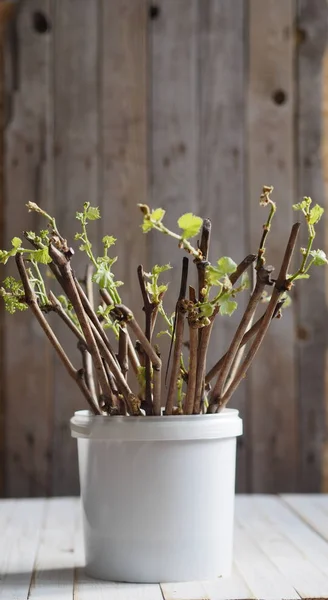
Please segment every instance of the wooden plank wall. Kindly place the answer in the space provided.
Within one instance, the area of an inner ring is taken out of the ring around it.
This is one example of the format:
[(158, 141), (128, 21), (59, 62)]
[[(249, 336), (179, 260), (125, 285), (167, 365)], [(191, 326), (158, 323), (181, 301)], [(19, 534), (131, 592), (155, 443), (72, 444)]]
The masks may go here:
[[(75, 212), (85, 200), (100, 206), (104, 217), (93, 229), (94, 245), (105, 232), (120, 237), (118, 275), (125, 280), (124, 297), (134, 308), (138, 307), (135, 265), (169, 262), (175, 267), (167, 300), (175, 302), (181, 256), (166, 239), (143, 236), (138, 227), (137, 201), (167, 208), (171, 226), (182, 212), (190, 210), (212, 219), (214, 231), (211, 257), (229, 254), (238, 261), (257, 246), (264, 217), (258, 203), (262, 184), (273, 184), (279, 210), (268, 252), (270, 262), (278, 262), (293, 219), (291, 204), (305, 194), (325, 205), (324, 168), (328, 169), (324, 151), (323, 98), (328, 85), (327, 70), (323, 68), (326, 49), (328, 17), (326, 0), (149, 0), (26, 0), (20, 7), (13, 25), (7, 31), (5, 54), (5, 76), (0, 85), (5, 91), (5, 194), (0, 206), (5, 242), (26, 226), (37, 227), (39, 223), (31, 214), (26, 222), (25, 202), (32, 199), (53, 211), (66, 236), (73, 235)], [(237, 491), (272, 492), (319, 491), (328, 487), (327, 401), (325, 387), (325, 366), (327, 345), (325, 275), (319, 271), (313, 275), (311, 296), (306, 285), (300, 285), (292, 306), (281, 322), (275, 322), (255, 366), (232, 402), (244, 419), (245, 433), (239, 444)], [(76, 445), (69, 435), (68, 419), (80, 403), (79, 395), (50, 351), (35, 323), (24, 313), (17, 318), (4, 317), (0, 420), (5, 436), (0, 478), (0, 495), (16, 496), (73, 494), (78, 492)], [(211, 349), (211, 359), (227, 345), (239, 315), (223, 319)], [(318, 247), (326, 247), (323, 224), (316, 240)], [(67, 347), (73, 359), (77, 359), (74, 341), (67, 337)], [(76, 266), (82, 278), (84, 266), (81, 260)]]

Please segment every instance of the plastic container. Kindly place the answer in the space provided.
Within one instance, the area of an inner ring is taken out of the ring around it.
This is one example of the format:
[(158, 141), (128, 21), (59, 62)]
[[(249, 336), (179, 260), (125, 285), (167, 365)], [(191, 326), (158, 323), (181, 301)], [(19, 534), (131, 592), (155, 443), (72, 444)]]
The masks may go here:
[(242, 423), (237, 410), (227, 409), (218, 415), (160, 417), (110, 417), (95, 416), (86, 411), (77, 411), (71, 421), (72, 436), (77, 437), (86, 558), (86, 571), (89, 576), (106, 580), (141, 583), (188, 581), (229, 575), (232, 563), (236, 438), (242, 433)]

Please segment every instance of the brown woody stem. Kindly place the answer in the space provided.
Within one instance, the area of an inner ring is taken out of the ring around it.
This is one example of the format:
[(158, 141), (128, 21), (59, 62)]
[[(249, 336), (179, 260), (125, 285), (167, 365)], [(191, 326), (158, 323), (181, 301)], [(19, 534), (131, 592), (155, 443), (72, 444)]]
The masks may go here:
[(243, 338), (251, 319), (255, 312), (262, 295), (264, 289), (266, 285), (270, 284), (270, 275), (273, 269), (269, 267), (262, 267), (257, 273), (257, 281), (253, 292), (250, 298), (239, 325), (226, 354), (223, 365), (219, 373), (218, 377), (211, 395), (210, 404), (214, 404), (221, 398), (225, 384), (228, 375)]
[[(128, 355), (133, 371), (137, 375), (139, 370), (140, 364), (138, 357), (131, 340), (128, 332), (127, 331), (128, 351)], [(104, 289), (100, 289), (100, 294), (106, 305), (109, 306), (113, 305), (113, 301), (108, 291)]]
[[(83, 364), (85, 371), (86, 380), (91, 393), (97, 397), (95, 381), (93, 369), (93, 364), (91, 354), (83, 348), (79, 348), (82, 353)], [(85, 278), (85, 282), (86, 294), (91, 307), (94, 312), (94, 301), (93, 286), (92, 277), (94, 269), (93, 265), (89, 264), (86, 269)]]
[(207, 264), (211, 232), (211, 221), (208, 219), (204, 219), (203, 223), (202, 228), (201, 238), (199, 246), (202, 256), (202, 260), (197, 260), (196, 263), (198, 274), (198, 297), (200, 302), (202, 302), (205, 296), (203, 292), (205, 288), (206, 278), (206, 268)]
[(197, 357), (198, 335), (198, 329), (192, 326), (189, 321), (189, 339), (190, 343), (189, 348), (189, 364), (188, 379), (187, 390), (184, 405), (184, 413), (188, 415), (193, 413), (195, 397), (196, 386), (197, 366)]
[(42, 312), (38, 304), (37, 298), (31, 286), (24, 262), (23, 255), (20, 253), (16, 253), (16, 262), (19, 273), (24, 289), (26, 302), (31, 309), (33, 313), (65, 367), (69, 375), (75, 380), (84, 396), (89, 404), (92, 411), (96, 414), (101, 414), (101, 410), (94, 401), (85, 382), (83, 370), (76, 370), (69, 359), (47, 321)]
[[(150, 301), (148, 293), (146, 289), (144, 270), (142, 265), (139, 265), (137, 270), (138, 278), (144, 304), (143, 308), (145, 315), (145, 334), (148, 341), (151, 342), (152, 332), (152, 314), (156, 305)], [(152, 398), (152, 373), (151, 364), (149, 356), (145, 356), (145, 396), (144, 407), (147, 415), (151, 415), (153, 411)]]
[(207, 354), (210, 338), (212, 332), (214, 321), (216, 316), (219, 311), (219, 306), (216, 306), (212, 315), (210, 319), (211, 323), (207, 326), (201, 329), (199, 338), (198, 347), (197, 367), (196, 382), (195, 397), (194, 406), (193, 410), (194, 414), (199, 414), (201, 408), (201, 404), (203, 392), (206, 363)]
[(153, 380), (153, 415), (161, 415), (161, 369), (162, 363), (155, 350), (149, 342), (140, 326), (137, 322), (132, 312), (125, 305), (116, 305), (114, 311), (119, 321), (124, 321), (133, 332), (136, 337), (140, 342), (146, 354), (149, 358), (152, 364), (153, 370), (157, 372)]
[(244, 272), (249, 268), (251, 264), (255, 262), (257, 255), (255, 254), (250, 254), (244, 258), (238, 265), (235, 271), (231, 274), (229, 278), (232, 285), (234, 285)]
[[(110, 371), (115, 379), (118, 390), (123, 395), (130, 414), (136, 415), (140, 414), (140, 412), (137, 400), (124, 377), (116, 357), (112, 355), (105, 344), (96, 327), (91, 322), (91, 327), (100, 352), (107, 363)], [(114, 388), (112, 384), (110, 388)]]
[(122, 326), (119, 330), (118, 356), (118, 361), (120, 365), (122, 373), (125, 378), (127, 377), (128, 367), (129, 367), (128, 360), (128, 345), (127, 332), (126, 327)]
[(77, 345), (82, 357), (82, 361), (85, 379), (86, 384), (95, 403), (97, 403), (97, 396), (94, 379), (92, 367), (92, 362), (91, 357), (86, 347), (85, 342), (79, 341)]
[(49, 246), (49, 253), (52, 259), (58, 267), (67, 287), (67, 295), (72, 304), (84, 335), (89, 351), (91, 355), (96, 374), (104, 396), (106, 400), (110, 403), (111, 397), (111, 392), (105, 370), (103, 366), (102, 359), (92, 331), (90, 322), (84, 309), (79, 293), (75, 284), (75, 281), (69, 261), (64, 254), (60, 251), (51, 243)]
[[(259, 318), (257, 322), (245, 333), (240, 344), (240, 349), (243, 347), (252, 339), (259, 329), (263, 320), (264, 315)], [(220, 359), (210, 370), (206, 375), (205, 380), (205, 384), (209, 384), (212, 379), (218, 374), (222, 367), (226, 356), (226, 352)], [(277, 306), (272, 318), (275, 318), (280, 309), (284, 302), (280, 302)]]
[(183, 257), (180, 290), (176, 308), (175, 324), (174, 329), (175, 338), (174, 345), (172, 365), (165, 409), (165, 415), (172, 415), (177, 385), (180, 369), (180, 361), (183, 341), (184, 323), (186, 310), (182, 301), (185, 301), (188, 276), (189, 261), (187, 257)]
[(63, 321), (74, 334), (81, 343), (87, 348), (86, 342), (84, 336), (75, 324), (66, 313), (61, 304), (57, 298), (51, 290), (48, 295), (51, 302), (51, 307), (48, 309), (55, 312)]
[(239, 368), (233, 381), (223, 396), (219, 401), (215, 411), (218, 412), (224, 408), (246, 374), (264, 338), (281, 297), (286, 291), (290, 289), (291, 284), (288, 280), (288, 271), (294, 249), (299, 231), (300, 223), (295, 223), (292, 228), (285, 252), (280, 271), (274, 287), (273, 292), (259, 329), (251, 346), (243, 363)]

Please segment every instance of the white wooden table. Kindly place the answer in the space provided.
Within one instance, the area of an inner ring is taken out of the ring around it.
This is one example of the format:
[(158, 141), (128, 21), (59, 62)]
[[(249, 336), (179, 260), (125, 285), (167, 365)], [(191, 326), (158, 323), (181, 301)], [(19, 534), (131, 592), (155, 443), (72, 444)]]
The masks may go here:
[(14, 500), (0, 500), (0, 600), (50, 599), (55, 600), (188, 600), (270, 599), (328, 598), (328, 495), (286, 495), (281, 497), (271, 496), (237, 496), (236, 509), (234, 567), (232, 577), (224, 580), (175, 584), (151, 585), (118, 584), (97, 581), (85, 577), (83, 566), (84, 562), (79, 503), (77, 498)]

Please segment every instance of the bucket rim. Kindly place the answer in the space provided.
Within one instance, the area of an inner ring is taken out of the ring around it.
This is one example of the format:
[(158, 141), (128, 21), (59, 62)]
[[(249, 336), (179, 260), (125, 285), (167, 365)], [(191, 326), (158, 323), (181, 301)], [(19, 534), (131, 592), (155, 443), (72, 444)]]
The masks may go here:
[(158, 441), (204, 439), (218, 439), (238, 436), (242, 434), (242, 420), (237, 409), (226, 408), (218, 414), (200, 415), (183, 415), (147, 417), (117, 416), (95, 415), (88, 410), (82, 410), (76, 411), (70, 421), (71, 434), (73, 437), (113, 441)]

